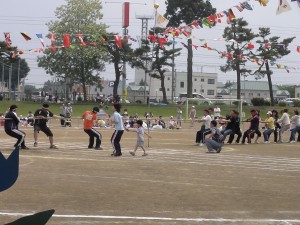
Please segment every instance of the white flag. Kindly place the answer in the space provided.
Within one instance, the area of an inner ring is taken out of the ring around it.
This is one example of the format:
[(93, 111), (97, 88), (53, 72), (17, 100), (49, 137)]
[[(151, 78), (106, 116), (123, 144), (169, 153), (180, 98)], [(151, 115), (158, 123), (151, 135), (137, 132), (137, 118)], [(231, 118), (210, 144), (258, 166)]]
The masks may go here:
[(164, 17), (158, 13), (157, 12), (156, 21), (156, 27), (165, 28), (166, 28), (169, 22), (169, 20), (168, 20)]
[(291, 8), (288, 2), (286, 1), (288, 0), (279, 0), (279, 5), (277, 9), (276, 15), (278, 15), (284, 12), (290, 11), (291, 9)]

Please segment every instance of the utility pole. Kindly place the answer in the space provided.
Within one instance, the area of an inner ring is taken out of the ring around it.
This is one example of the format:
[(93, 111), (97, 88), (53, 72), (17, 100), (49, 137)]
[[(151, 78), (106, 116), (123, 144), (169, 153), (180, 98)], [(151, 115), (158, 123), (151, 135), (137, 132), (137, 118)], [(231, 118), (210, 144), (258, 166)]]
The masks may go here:
[(174, 53), (175, 47), (175, 38), (173, 35), (173, 42), (172, 47), (173, 51), (172, 60), (172, 80), (171, 78), (172, 82), (172, 89), (171, 98), (172, 100), (170, 101), (174, 102), (175, 92), (175, 57)]
[(13, 65), (11, 62), (9, 73), (9, 86), (8, 84), (9, 92), (9, 98), (11, 101), (11, 85), (12, 75), (12, 71), (13, 67), (11, 66)]
[(4, 86), (4, 77), (5, 69), (5, 65), (6, 64), (2, 63), (2, 76), (1, 87), (1, 91), (3, 98), (4, 96), (3, 97)]

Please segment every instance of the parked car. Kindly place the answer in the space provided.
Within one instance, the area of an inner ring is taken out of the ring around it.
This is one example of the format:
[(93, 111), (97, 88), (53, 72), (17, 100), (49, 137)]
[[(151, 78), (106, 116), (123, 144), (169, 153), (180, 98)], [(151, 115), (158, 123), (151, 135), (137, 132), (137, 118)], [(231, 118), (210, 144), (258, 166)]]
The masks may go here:
[(294, 106), (294, 100), (300, 100), (300, 99), (296, 98), (287, 98), (283, 100), (284, 103), (285, 101), (286, 105), (290, 106)]
[(161, 106), (165, 106), (168, 104), (160, 102), (159, 102), (155, 99), (149, 99), (149, 103), (150, 105)]

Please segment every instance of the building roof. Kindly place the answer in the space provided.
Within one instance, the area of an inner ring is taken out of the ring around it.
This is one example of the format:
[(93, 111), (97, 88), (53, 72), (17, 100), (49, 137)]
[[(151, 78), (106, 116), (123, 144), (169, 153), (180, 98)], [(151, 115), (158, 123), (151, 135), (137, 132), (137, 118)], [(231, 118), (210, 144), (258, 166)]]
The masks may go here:
[[(127, 90), (136, 91), (144, 91), (144, 86), (132, 85), (128, 85)], [(149, 91), (149, 86), (146, 86), (146, 91)]]
[(290, 95), (289, 91), (285, 90), (278, 90), (280, 91), (276, 91), (276, 96), (290, 96)]
[[(254, 90), (265, 91), (269, 91), (268, 81), (241, 81), (241, 89), (244, 90)], [(277, 85), (273, 85), (273, 91), (278, 91), (279, 89)], [(235, 82), (232, 87), (233, 90), (236, 90), (237, 88), (237, 83)]]

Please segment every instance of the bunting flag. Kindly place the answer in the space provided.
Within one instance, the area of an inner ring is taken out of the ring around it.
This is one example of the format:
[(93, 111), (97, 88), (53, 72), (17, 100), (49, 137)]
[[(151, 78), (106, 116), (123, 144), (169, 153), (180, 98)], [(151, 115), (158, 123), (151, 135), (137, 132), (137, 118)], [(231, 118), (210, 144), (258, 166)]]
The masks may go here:
[(63, 44), (65, 48), (70, 48), (71, 44), (70, 43), (70, 35), (68, 34), (63, 34)]
[(169, 22), (170, 21), (161, 15), (162, 14), (157, 13), (156, 20), (156, 27), (165, 28), (166, 28)]
[(155, 43), (156, 41), (156, 36), (152, 34), (149, 34), (148, 36), (148, 40), (149, 38), (151, 43)]
[(253, 7), (246, 1), (242, 3), (241, 2), (241, 6), (246, 9), (249, 10), (253, 10)]
[(56, 35), (54, 34), (50, 34), (51, 47), (52, 46), (56, 45), (55, 44)]
[(21, 34), (24, 38), (26, 41), (30, 41), (32, 39), (26, 34), (28, 33), (22, 32), (21, 33)]
[(297, 46), (296, 51), (300, 53), (300, 46)]
[(279, 15), (280, 14), (291, 10), (291, 8), (288, 2), (286, 1), (288, 0), (279, 0), (279, 5), (276, 12), (276, 15)]
[(121, 36), (119, 35), (114, 35), (114, 39), (118, 48), (122, 48), (122, 43)]
[(10, 33), (8, 32), (4, 32), (5, 40), (7, 47), (10, 48), (12, 43), (11, 39), (10, 38)]
[(80, 41), (82, 46), (85, 47), (88, 45), (84, 42), (83, 37), (81, 34), (76, 34), (76, 35)]
[(268, 0), (257, 0), (255, 1), (259, 1), (262, 6), (267, 6)]
[(43, 39), (43, 35), (41, 34), (36, 34), (36, 35), (40, 41), (43, 47), (45, 47), (45, 44)]
[(246, 46), (250, 49), (253, 49), (254, 47), (254, 45), (250, 43)]
[(232, 10), (233, 9), (229, 9), (228, 11), (229, 17), (228, 15), (229, 20), (231, 20), (237, 17), (235, 15)]

